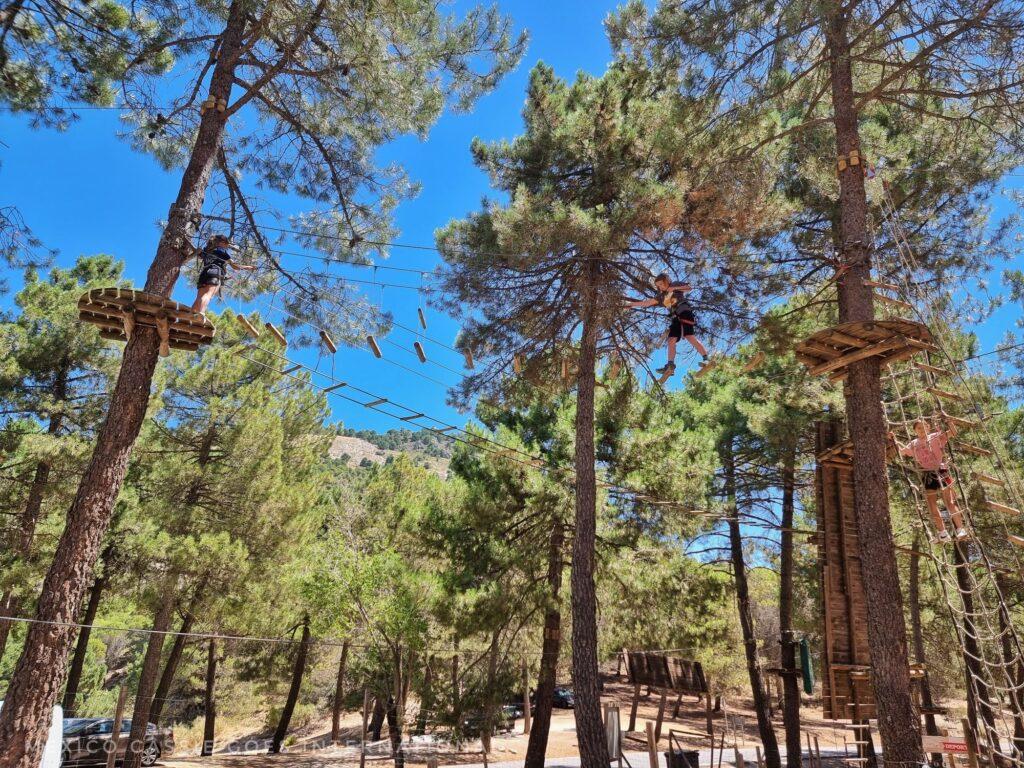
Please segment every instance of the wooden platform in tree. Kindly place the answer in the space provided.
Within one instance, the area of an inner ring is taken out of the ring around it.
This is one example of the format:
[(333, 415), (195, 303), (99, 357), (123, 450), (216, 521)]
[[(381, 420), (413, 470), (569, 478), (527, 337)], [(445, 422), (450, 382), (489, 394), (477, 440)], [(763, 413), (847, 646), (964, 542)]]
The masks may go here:
[(838, 381), (845, 378), (849, 364), (872, 357), (879, 358), (884, 365), (909, 358), (918, 353), (935, 349), (931, 333), (925, 325), (910, 320), (892, 319), (869, 322), (846, 323), (819, 331), (796, 346), (795, 353), (798, 360), (806, 365), (813, 375), (828, 375), (831, 380)]
[(210, 343), (215, 336), (215, 328), (209, 320), (182, 304), (158, 295), (138, 290), (113, 287), (93, 289), (82, 295), (78, 302), (79, 320), (98, 326), (101, 337), (126, 343), (137, 326), (157, 328), (161, 341), (161, 355), (167, 355), (170, 349), (196, 351), (200, 345)]

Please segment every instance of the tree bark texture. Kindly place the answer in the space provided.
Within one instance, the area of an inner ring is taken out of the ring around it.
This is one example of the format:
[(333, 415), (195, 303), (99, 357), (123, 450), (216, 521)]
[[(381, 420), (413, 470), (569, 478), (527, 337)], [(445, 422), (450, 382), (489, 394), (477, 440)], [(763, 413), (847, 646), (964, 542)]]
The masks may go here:
[[(908, 597), (914, 660), (918, 664), (925, 665), (925, 676), (920, 682), (922, 705), (930, 710), (934, 705), (928, 676), (921, 619), (920, 592), (920, 550), (922, 543), (922, 538), (919, 532), (915, 536), (909, 560)], [(935, 715), (929, 711), (925, 716), (926, 734), (931, 735), (938, 735)], [(941, 762), (941, 755), (933, 755), (933, 762)]]
[(130, 734), (123, 763), (123, 768), (140, 768), (150, 717), (150, 707), (160, 671), (160, 664), (166, 632), (170, 628), (175, 606), (172, 589), (165, 589), (153, 623), (152, 632), (149, 636), (136, 693)]
[(278, 754), (289, 729), (291, 718), (297, 704), (305, 672), (309, 649), (311, 642), (311, 635), (308, 615), (303, 621), (301, 638), (293, 669), (292, 677), (288, 696), (279, 721), (275, 730), (269, 750), (269, 754)]
[(180, 633), (176, 635), (155, 692), (150, 711), (150, 721), (159, 725), (172, 686), (186, 645), (191, 638), (187, 636), (194, 626), (195, 618), (196, 599), (193, 599), (192, 604), (186, 612), (181, 624)]
[(785, 734), (787, 768), (802, 768), (802, 756), (800, 710), (800, 684), (797, 660), (797, 645), (792, 625), (793, 603), (793, 533), (795, 500), (795, 447), (792, 453), (787, 454), (782, 471), (782, 490), (780, 552), (779, 620), (780, 629), (782, 681), (784, 695), (782, 709)]

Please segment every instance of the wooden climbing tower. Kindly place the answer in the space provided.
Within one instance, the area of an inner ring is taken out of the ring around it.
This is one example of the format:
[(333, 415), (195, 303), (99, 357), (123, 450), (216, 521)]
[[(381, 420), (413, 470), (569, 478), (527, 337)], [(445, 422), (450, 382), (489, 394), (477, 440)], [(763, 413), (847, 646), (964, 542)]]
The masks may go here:
[(870, 657), (867, 633), (867, 614), (863, 586), (863, 574), (854, 508), (852, 446), (845, 437), (842, 422), (830, 421), (817, 424), (816, 447), (817, 458), (816, 479), (820, 581), (824, 620), (822, 664), (823, 705), (825, 718), (861, 721), (875, 716), (875, 704), (869, 677)]

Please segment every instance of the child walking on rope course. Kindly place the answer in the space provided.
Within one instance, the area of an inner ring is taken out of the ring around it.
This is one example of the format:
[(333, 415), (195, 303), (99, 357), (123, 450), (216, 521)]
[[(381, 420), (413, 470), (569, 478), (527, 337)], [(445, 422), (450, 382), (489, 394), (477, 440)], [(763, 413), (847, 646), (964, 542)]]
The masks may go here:
[(693, 310), (685, 295), (693, 288), (687, 283), (672, 283), (667, 273), (661, 273), (654, 280), (654, 285), (658, 293), (657, 297), (627, 303), (627, 308), (644, 308), (662, 305), (669, 309), (669, 320), (667, 356), (667, 364), (656, 371), (666, 377), (673, 375), (675, 371), (676, 346), (680, 338), (685, 338), (702, 357), (703, 365), (708, 363), (708, 352), (695, 334), (696, 322)]
[(960, 540), (968, 537), (953, 486), (953, 477), (944, 458), (944, 450), (950, 438), (955, 436), (957, 430), (955, 425), (929, 433), (927, 420), (921, 418), (915, 422), (914, 427), (917, 437), (905, 445), (899, 443), (892, 432), (888, 433), (899, 450), (900, 455), (914, 458), (923, 477), (926, 501), (940, 542), (945, 543), (951, 541), (938, 507), (938, 497), (940, 492), (955, 530), (955, 537)]
[(221, 287), (226, 278), (227, 267), (248, 271), (253, 271), (257, 268), (252, 265), (245, 265), (234, 263), (229, 250), (234, 248), (228, 237), (222, 234), (216, 234), (211, 237), (201, 253), (202, 267), (197, 283), (197, 296), (192, 306), (192, 310), (199, 314), (204, 315), (211, 300)]

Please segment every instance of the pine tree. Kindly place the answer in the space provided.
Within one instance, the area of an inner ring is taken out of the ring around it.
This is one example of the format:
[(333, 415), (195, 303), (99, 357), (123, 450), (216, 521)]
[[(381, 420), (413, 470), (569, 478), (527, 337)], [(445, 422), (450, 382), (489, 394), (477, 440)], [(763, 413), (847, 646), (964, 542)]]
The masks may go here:
[[(642, 2), (632, 2), (610, 24), (613, 39), (653, 66), (684, 69), (705, 90), (723, 96), (722, 108), (710, 122), (728, 135), (730, 118), (745, 130), (742, 136), (724, 140), (751, 159), (767, 152), (774, 159), (786, 145), (803, 146), (819, 158), (822, 170), (843, 167), (827, 192), (835, 207), (825, 221), (834, 248), (839, 322), (869, 322), (876, 317), (871, 283), (874, 260), (864, 162), (849, 163), (854, 156), (873, 162), (871, 136), (863, 130), (866, 116), (890, 108), (910, 119), (946, 122), (947, 151), (958, 161), (985, 146), (1020, 146), (1022, 82), (1015, 72), (1024, 44), (1024, 18), (1016, 1), (982, 0), (951, 8), (944, 2), (860, 3), (849, 7), (837, 2), (755, 6), (740, 0), (711, 7), (697, 2), (664, 2), (651, 14)], [(856, 458), (854, 473), (857, 522), (863, 556), (874, 568), (866, 590), (874, 688), (888, 761), (912, 763), (921, 759), (918, 721), (911, 696), (905, 626), (888, 503), (885, 460), (886, 430), (878, 359), (871, 358), (851, 364), (846, 385), (846, 411)], [(967, 182), (968, 189), (998, 173), (999, 159)], [(919, 160), (912, 146), (896, 163), (912, 168)], [(829, 126), (829, 142), (814, 143), (814, 128)], [(751, 125), (760, 126), (759, 135), (747, 142)], [(933, 181), (947, 172), (937, 162)], [(955, 197), (958, 191), (947, 186), (944, 194)]]
[[(512, 142), (473, 145), (474, 160), (490, 174), (494, 187), (511, 197), (506, 205), (490, 202), (468, 219), (451, 224), (437, 236), (447, 265), (440, 304), (464, 319), (462, 343), (481, 361), (479, 373), (464, 380), (463, 399), (477, 390), (493, 394), (501, 387), (498, 375), (516, 357), (530, 382), (559, 380), (563, 364), (571, 370), (576, 392), (574, 478), (576, 499), (571, 581), (573, 613), (573, 675), (581, 752), (585, 766), (605, 764), (607, 755), (598, 696), (595, 570), (596, 490), (594, 418), (595, 377), (600, 355), (613, 355), (641, 365), (652, 346), (652, 326), (624, 313), (623, 296), (646, 290), (652, 269), (704, 266), (710, 242), (726, 248), (733, 230), (755, 231), (772, 212), (767, 193), (762, 195), (751, 172), (715, 165), (713, 149), (687, 133), (702, 113), (703, 104), (675, 95), (676, 83), (651, 77), (648, 71), (620, 60), (601, 78), (582, 75), (568, 85), (542, 64), (531, 73), (524, 113), (525, 132)], [(736, 320), (730, 312), (746, 298), (738, 274), (759, 268), (741, 257), (736, 264), (721, 264), (706, 276), (720, 325)]]
[[(185, 90), (171, 95), (142, 68), (133, 71), (128, 90), (139, 96), (139, 107), (130, 115), (139, 127), (134, 140), (155, 152), (166, 167), (180, 170), (181, 182), (146, 278), (145, 291), (168, 296), (192, 253), (189, 246), (206, 205), (212, 214), (243, 223), (269, 271), (253, 290), (268, 289), (277, 276), (299, 294), (304, 316), (342, 317), (342, 310), (326, 311), (320, 299), (343, 290), (327, 275), (312, 272), (298, 277), (281, 268), (253, 213), (269, 204), (251, 196), (257, 183), (310, 200), (317, 209), (293, 220), (303, 242), (341, 260), (362, 259), (368, 239), (388, 230), (386, 212), (409, 189), (394, 169), (379, 171), (372, 166), (373, 149), (400, 133), (424, 133), (449, 100), (465, 109), (517, 62), (523, 45), (496, 10), (472, 10), (463, 21), (448, 18), (432, 2), (351, 4), (320, 0), (288, 6), (233, 1), (224, 6), (174, 6), (179, 24), (174, 36), (155, 45), (193, 64)], [(156, 332), (140, 329), (128, 343), (109, 409), (46, 580), (38, 612), (0, 714), (0, 767), (27, 766), (38, 763), (45, 727), (66, 664), (70, 622), (77, 613), (144, 417), (158, 352)], [(215, 175), (224, 197), (207, 199)], [(337, 249), (338, 237), (351, 248)], [(352, 327), (338, 337), (353, 338)], [(244, 172), (252, 187), (238, 180)]]

